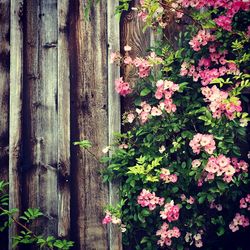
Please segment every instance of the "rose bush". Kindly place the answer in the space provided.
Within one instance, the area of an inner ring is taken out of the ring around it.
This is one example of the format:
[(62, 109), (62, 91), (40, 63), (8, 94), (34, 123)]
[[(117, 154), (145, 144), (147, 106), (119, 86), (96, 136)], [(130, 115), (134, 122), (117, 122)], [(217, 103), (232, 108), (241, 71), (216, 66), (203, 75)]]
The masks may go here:
[[(111, 147), (112, 157), (103, 157), (102, 162), (108, 164), (103, 173), (104, 181), (120, 180), (120, 203), (115, 206), (107, 206), (103, 224), (113, 223), (120, 226), (123, 232), (123, 244), (131, 249), (191, 249), (195, 248), (212, 249), (226, 249), (223, 239), (227, 239), (237, 231), (244, 232), (249, 225), (250, 198), (247, 156), (247, 124), (250, 119), (246, 112), (248, 99), (245, 90), (250, 87), (249, 63), (250, 33), (249, 1), (239, 0), (182, 0), (174, 1), (152, 0), (140, 0), (140, 6), (134, 9), (147, 27), (149, 26), (162, 34), (162, 41), (157, 42), (146, 58), (131, 58), (130, 53), (131, 47), (126, 46), (124, 56), (118, 52), (112, 53), (112, 61), (138, 71), (138, 81), (134, 85), (127, 79), (121, 78), (116, 80), (116, 91), (123, 96), (133, 96), (134, 106), (123, 115), (125, 123), (129, 123), (128, 132), (116, 135), (118, 141)], [(165, 39), (165, 30), (171, 21), (183, 27), (176, 40), (174, 46)]]

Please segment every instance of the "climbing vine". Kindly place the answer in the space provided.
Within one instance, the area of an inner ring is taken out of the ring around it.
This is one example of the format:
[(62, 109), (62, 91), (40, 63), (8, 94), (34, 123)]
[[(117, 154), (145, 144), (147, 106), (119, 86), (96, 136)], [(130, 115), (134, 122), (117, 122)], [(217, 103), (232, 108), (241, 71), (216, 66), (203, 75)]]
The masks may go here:
[[(119, 180), (121, 184), (119, 192), (121, 201), (117, 206), (107, 205), (103, 224), (113, 223), (122, 229), (125, 249), (168, 249), (228, 249), (227, 243), (234, 249), (244, 249), (244, 239), (235, 236), (242, 234), (249, 228), (250, 200), (248, 166), (247, 125), (250, 119), (247, 112), (248, 98), (247, 90), (250, 86), (249, 64), (250, 34), (249, 1), (234, 0), (230, 1), (190, 0), (167, 1), (161, 0), (140, 0), (140, 5), (133, 8), (145, 24), (163, 37), (150, 49), (147, 57), (131, 57), (129, 44), (124, 47), (124, 54), (115, 51), (111, 56), (112, 62), (138, 73), (138, 81), (132, 82), (125, 75), (115, 81), (115, 90), (125, 98), (129, 95), (134, 101), (133, 107), (123, 114), (123, 122), (128, 124), (127, 132), (116, 135), (116, 142), (105, 149), (104, 153), (111, 151), (111, 157), (103, 157), (102, 162), (108, 165), (103, 172), (104, 181)], [(182, 27), (182, 31), (178, 33), (174, 39), (167, 37), (166, 30), (170, 24)]]

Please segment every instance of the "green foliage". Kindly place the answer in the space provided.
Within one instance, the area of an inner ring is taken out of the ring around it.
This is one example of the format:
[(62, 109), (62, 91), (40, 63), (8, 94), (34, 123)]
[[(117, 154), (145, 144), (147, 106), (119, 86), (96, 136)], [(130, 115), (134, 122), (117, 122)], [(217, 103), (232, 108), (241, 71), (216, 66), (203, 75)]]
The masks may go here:
[(90, 142), (87, 140), (81, 140), (83, 141), (74, 142), (74, 145), (77, 145), (81, 147), (82, 148), (88, 149), (89, 148), (92, 146)]
[[(228, 227), (233, 220), (236, 212), (248, 217), (250, 212), (239, 207), (239, 201), (249, 193), (249, 176), (247, 171), (238, 171), (233, 163), (234, 158), (247, 160), (247, 147), (246, 143), (247, 131), (246, 126), (250, 120), (246, 110), (248, 99), (244, 91), (250, 87), (249, 74), (250, 45), (249, 38), (246, 33), (250, 20), (245, 11), (239, 11), (232, 21), (232, 32), (224, 30), (217, 24), (216, 18), (225, 13), (223, 8), (216, 8), (208, 7), (198, 11), (196, 8), (180, 8), (184, 15), (184, 20), (173, 18), (174, 8), (170, 5), (173, 1), (144, 0), (141, 6), (137, 6), (138, 11), (144, 13), (145, 27), (150, 27), (161, 33), (162, 40), (157, 42), (150, 50), (162, 59), (160, 67), (151, 66), (149, 76), (138, 79), (131, 95), (134, 101), (132, 110), (127, 112), (124, 116), (126, 120), (127, 113), (131, 112), (136, 118), (128, 127), (128, 131), (121, 134), (117, 134), (113, 152), (111, 157), (104, 157), (101, 161), (107, 165), (102, 174), (104, 181), (120, 181), (119, 193), (121, 200), (117, 205), (104, 208), (111, 214), (120, 218), (127, 229), (123, 236), (124, 245), (137, 249), (160, 249), (156, 242), (161, 239), (156, 233), (165, 221), (171, 229), (178, 227), (182, 235), (178, 238), (172, 238), (172, 245), (169, 249), (186, 249), (195, 246), (199, 240), (195, 239), (201, 237), (204, 244), (203, 249), (212, 249), (216, 245), (220, 249), (227, 249), (224, 244), (231, 236), (232, 232)], [(172, 93), (173, 104), (176, 105), (176, 111), (171, 112), (161, 109), (162, 114), (154, 116), (150, 110), (146, 121), (142, 121), (143, 108), (142, 103), (149, 105), (149, 110), (159, 107), (164, 98), (157, 98), (156, 93), (158, 89), (159, 80), (170, 81), (178, 85), (178, 91)], [(164, 210), (163, 206), (158, 205), (151, 211), (147, 205), (143, 206), (138, 203), (138, 198), (143, 190), (153, 193), (158, 197), (164, 198), (166, 203), (173, 201), (180, 209), (180, 215), (178, 220), (170, 222), (161, 218), (160, 213)], [(223, 155), (228, 158), (235, 171), (231, 180), (227, 181), (221, 174), (209, 175), (207, 168), (209, 160), (213, 157), (217, 159)], [(202, 149), (199, 153), (195, 153), (189, 143), (198, 133), (213, 136), (216, 148), (211, 154)], [(191, 46), (190, 40), (194, 39), (200, 30), (205, 30), (214, 36), (214, 41), (208, 41), (195, 50)], [(164, 32), (164, 25), (168, 25), (171, 19), (177, 27), (183, 22), (184, 26), (180, 34), (170, 41)], [(207, 70), (218, 71), (224, 69), (222, 66), (235, 68), (206, 81), (199, 76), (196, 80), (190, 72), (190, 68), (194, 67), (195, 73), (204, 73), (204, 78), (211, 73)], [(210, 94), (216, 101), (220, 102), (222, 113), (216, 117), (215, 107), (217, 103), (206, 98), (204, 92), (215, 88), (219, 94)], [(163, 169), (177, 177), (178, 181), (163, 181)], [(224, 61), (212, 61), (212, 53), (225, 54)], [(210, 60), (210, 66), (202, 66), (202, 59)], [(197, 168), (193, 166), (194, 160), (199, 160), (200, 164)], [(188, 234), (192, 235), (192, 241), (186, 240)], [(186, 67), (187, 73), (180, 74), (181, 70)], [(215, 46), (215, 52), (211, 52), (211, 45)], [(150, 65), (152, 58), (145, 58)], [(235, 106), (239, 108), (231, 113)], [(126, 148), (119, 147), (125, 144)]]
[(0, 226), (0, 233), (5, 231), (10, 226), (14, 223), (21, 229), (19, 234), (13, 237), (13, 249), (19, 245), (30, 245), (38, 247), (41, 249), (47, 248), (52, 249), (56, 249), (69, 250), (74, 244), (74, 242), (63, 239), (57, 239), (52, 236), (48, 236), (46, 237), (42, 235), (36, 235), (29, 227), (32, 223), (34, 221), (43, 216), (42, 212), (37, 208), (29, 208), (18, 218), (16, 218), (16, 213), (19, 211), (16, 208), (9, 210), (8, 205), (9, 196), (8, 195), (8, 183), (1, 180), (0, 183), (0, 217), (3, 217), (2, 223)]

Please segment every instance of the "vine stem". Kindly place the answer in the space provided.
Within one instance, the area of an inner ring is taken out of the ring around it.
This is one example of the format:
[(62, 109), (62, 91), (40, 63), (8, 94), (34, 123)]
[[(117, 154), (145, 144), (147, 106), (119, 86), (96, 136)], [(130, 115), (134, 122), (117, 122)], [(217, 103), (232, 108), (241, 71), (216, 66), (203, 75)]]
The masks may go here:
[(88, 148), (84, 148), (87, 152), (93, 156), (99, 163), (100, 161), (95, 154), (91, 152)]
[[(26, 226), (11, 215), (8, 215), (15, 224), (16, 224), (27, 231), (28, 232), (36, 239), (38, 239), (38, 236)], [(9, 211), (5, 209), (0, 206), (0, 210), (6, 213), (7, 212)], [(49, 247), (50, 250), (51, 250), (55, 249), (53, 247)]]

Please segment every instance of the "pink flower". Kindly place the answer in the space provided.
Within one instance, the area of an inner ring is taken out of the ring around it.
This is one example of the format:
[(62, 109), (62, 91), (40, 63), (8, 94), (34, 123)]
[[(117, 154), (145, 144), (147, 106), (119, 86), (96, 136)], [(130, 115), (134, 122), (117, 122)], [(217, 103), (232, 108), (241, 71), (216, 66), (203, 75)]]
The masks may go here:
[(164, 168), (162, 168), (161, 171), (160, 175), (160, 179), (161, 179), (166, 183), (170, 183), (170, 182), (174, 183), (177, 182), (178, 177), (177, 176), (176, 174), (170, 174), (170, 171), (168, 169)]
[(209, 31), (205, 30), (200, 30), (196, 36), (194, 37), (193, 38), (189, 43), (193, 49), (194, 51), (198, 51), (202, 48), (200, 47), (203, 46), (207, 45), (207, 43), (211, 41), (215, 41), (215, 36), (210, 34)]
[(201, 248), (203, 246), (203, 242), (201, 240), (197, 240), (196, 242), (195, 240), (195, 245), (197, 248)]
[(187, 203), (192, 204), (196, 201), (195, 200), (194, 197), (190, 196), (188, 200), (187, 198)]
[(186, 198), (185, 194), (181, 194), (180, 199), (181, 197), (181, 199), (183, 202)]
[(144, 78), (148, 76), (149, 76), (150, 72), (150, 63), (146, 60), (142, 58), (137, 58), (139, 57), (135, 58), (133, 62), (134, 66), (138, 68), (139, 72), (139, 76), (140, 78)]
[(166, 219), (170, 222), (178, 220), (179, 216), (179, 209), (178, 205), (174, 205), (174, 201), (173, 200), (169, 203), (166, 203), (164, 207), (164, 210), (162, 211), (160, 211), (160, 216), (162, 219)]
[(214, 20), (219, 27), (223, 28), (223, 29), (228, 31), (232, 31), (232, 25), (231, 27), (232, 19), (226, 16), (219, 16), (218, 18), (214, 19)]
[(162, 111), (159, 109), (155, 107), (153, 107), (151, 111), (151, 115), (154, 116), (161, 116), (162, 115)]
[(103, 224), (110, 224), (108, 223), (112, 222), (112, 217), (110, 215), (106, 215), (103, 220), (102, 223)]
[(190, 142), (189, 144), (195, 154), (199, 154), (201, 149), (204, 149), (208, 154), (212, 154), (216, 148), (214, 138), (213, 140), (213, 135), (206, 134), (202, 134), (204, 135), (197, 133)]
[(102, 219), (102, 224), (108, 224), (112, 222), (114, 224), (121, 224), (121, 219), (116, 217), (116, 216), (111, 214), (110, 211), (106, 210), (108, 211), (105, 211), (106, 214), (103, 220)]
[(170, 177), (170, 182), (175, 183), (177, 182), (178, 178), (176, 174), (171, 174)]
[(120, 58), (121, 58), (119, 53), (117, 52), (112, 52), (110, 56), (111, 62), (112, 63), (113, 63), (118, 60), (120, 60)]
[(232, 222), (230, 223), (229, 228), (230, 228), (232, 232), (234, 232), (238, 230), (239, 230), (239, 226), (245, 227), (249, 226), (249, 219), (243, 215), (242, 215), (238, 213), (237, 212)]
[(161, 227), (156, 233), (157, 236), (160, 236), (160, 240), (158, 240), (157, 244), (161, 246), (165, 246), (163, 245), (170, 246), (172, 243), (172, 238), (179, 238), (181, 234), (179, 228), (177, 227), (176, 226), (171, 229), (170, 229), (168, 224), (165, 222), (164, 222)]
[(118, 93), (123, 96), (125, 96), (131, 93), (132, 91), (132, 89), (130, 87), (128, 82), (124, 82), (122, 78), (122, 77), (118, 79), (115, 82), (115, 88), (117, 92)]
[(219, 155), (217, 158), (217, 162), (220, 167), (225, 167), (230, 164), (230, 158), (228, 158), (223, 155)]
[(242, 110), (241, 103), (237, 97), (234, 98), (233, 101), (228, 100), (228, 93), (220, 90), (214, 85), (212, 88), (206, 87), (201, 88), (203, 96), (204, 95), (205, 96), (204, 101), (206, 102), (210, 102), (209, 108), (212, 112), (214, 118), (220, 118), (222, 113), (224, 113), (228, 119), (234, 119), (236, 112), (240, 112)]
[(132, 113), (130, 113), (127, 115), (127, 119), (129, 123), (132, 123), (134, 121), (135, 117), (136, 116)]
[(143, 189), (139, 196), (138, 195), (137, 200), (138, 204), (142, 206), (143, 207), (148, 207), (150, 211), (151, 210), (153, 210), (157, 207), (155, 206), (158, 205), (162, 206), (164, 203), (164, 198), (157, 197), (154, 192), (152, 193), (145, 189)]
[(133, 63), (133, 59), (129, 56), (126, 56), (124, 59), (124, 63), (128, 65)]
[(246, 194), (248, 195), (246, 197), (241, 199), (240, 202), (240, 208), (250, 210), (250, 194)]
[(193, 160), (192, 163), (192, 167), (193, 169), (197, 169), (201, 164), (201, 161), (197, 159), (195, 160)]

